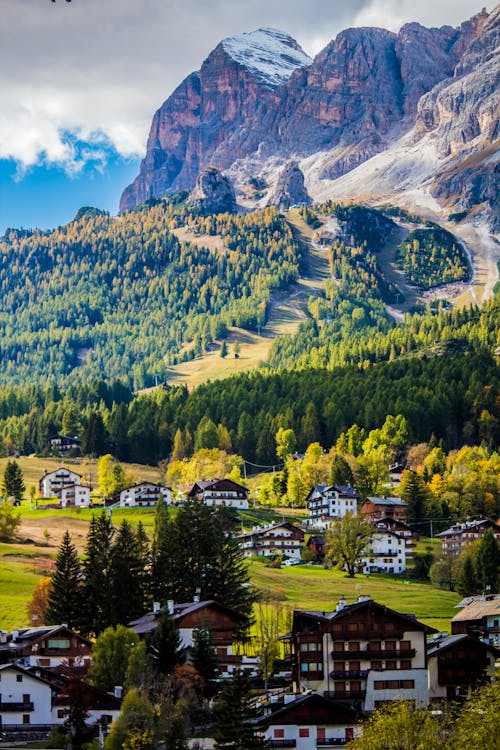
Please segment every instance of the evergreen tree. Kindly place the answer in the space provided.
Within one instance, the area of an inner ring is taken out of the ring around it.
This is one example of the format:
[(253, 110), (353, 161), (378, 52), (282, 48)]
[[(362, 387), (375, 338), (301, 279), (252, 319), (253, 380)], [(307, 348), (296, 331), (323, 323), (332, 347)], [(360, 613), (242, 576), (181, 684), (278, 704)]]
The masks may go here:
[(23, 477), (22, 471), (19, 465), (16, 461), (7, 461), (7, 462), (4, 472), (2, 489), (4, 498), (13, 497), (20, 502), (22, 499), (26, 488)]
[(110, 557), (113, 533), (112, 523), (104, 510), (97, 518), (92, 516), (87, 535), (87, 540), (83, 565), (84, 579), (82, 587), (82, 631), (86, 634), (98, 635), (111, 624), (110, 601), (109, 595), (110, 583)]
[[(139, 572), (140, 586), (143, 598), (143, 611), (147, 612), (153, 600), (152, 589), (152, 552), (148, 537), (145, 531), (142, 521), (139, 521), (136, 530), (136, 535), (138, 555), (140, 562), (140, 568)], [(163, 501), (160, 498), (160, 502), (164, 505)]]
[(251, 684), (251, 679), (238, 669), (231, 678), (224, 681), (224, 685), (214, 706), (213, 716), (215, 724), (213, 735), (215, 742), (215, 750), (256, 750), (269, 746), (260, 736), (254, 724), (258, 711), (253, 707), (250, 696)]
[(110, 617), (111, 625), (126, 624), (144, 613), (145, 592), (143, 591), (142, 566), (141, 553), (136, 535), (130, 523), (124, 518), (115, 537), (111, 550), (109, 570), (109, 585)]
[(90, 415), (83, 437), (82, 444), (82, 453), (85, 455), (101, 456), (107, 452), (109, 445), (109, 437), (100, 412), (93, 411)]
[(426, 514), (427, 503), (429, 498), (429, 491), (423, 477), (410, 470), (404, 472), (399, 491), (402, 499), (407, 503), (406, 520), (409, 525), (415, 524), (418, 525), (425, 518)]
[(78, 628), (81, 621), (82, 598), (81, 591), (81, 568), (76, 549), (72, 543), (70, 533), (66, 531), (56, 559), (55, 571), (52, 577), (52, 582), (48, 602), (47, 619), (50, 624), (60, 624), (64, 623), (73, 628)]
[(192, 665), (200, 675), (203, 681), (203, 692), (207, 693), (210, 682), (216, 678), (219, 672), (215, 649), (212, 643), (211, 631), (206, 628), (198, 628), (193, 631), (193, 644), (190, 654), (190, 660)]
[(457, 591), (464, 597), (472, 596), (478, 593), (479, 587), (480, 585), (477, 578), (472, 557), (470, 554), (466, 554), (456, 586)]
[(228, 353), (228, 349), (226, 341), (224, 340), (222, 343), (220, 350), (220, 357), (222, 358), (226, 358)]
[(351, 469), (348, 463), (344, 457), (336, 453), (332, 462), (330, 474), (330, 481), (332, 485), (348, 486), (354, 484), (354, 477)]
[(488, 529), (484, 534), (479, 547), (477, 555), (477, 575), (484, 592), (493, 594), (498, 592), (498, 587), (500, 571), (500, 549), (496, 538), (492, 530)]
[(217, 428), (214, 422), (210, 418), (209, 416), (205, 415), (200, 422), (195, 433), (194, 450), (197, 451), (203, 448), (217, 448), (219, 443)]
[(168, 611), (164, 610), (162, 613), (157, 626), (149, 640), (149, 645), (153, 660), (154, 665), (157, 671), (163, 674), (170, 674), (176, 665), (183, 663), (185, 656), (179, 632), (175, 623)]

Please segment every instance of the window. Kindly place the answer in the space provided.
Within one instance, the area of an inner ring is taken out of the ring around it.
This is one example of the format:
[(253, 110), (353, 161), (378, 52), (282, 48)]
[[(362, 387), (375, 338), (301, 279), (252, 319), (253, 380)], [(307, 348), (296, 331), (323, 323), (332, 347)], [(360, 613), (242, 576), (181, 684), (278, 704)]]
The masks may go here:
[(64, 718), (65, 716), (65, 709), (58, 709), (57, 712), (57, 717), (60, 718)]
[(394, 641), (386, 641), (385, 646), (385, 650), (388, 651), (392, 651), (396, 650), (396, 642)]
[(404, 670), (408, 670), (411, 669), (411, 660), (401, 660), (400, 663), (400, 669)]
[(302, 738), (308, 738), (309, 736), (309, 728), (307, 727), (300, 727), (299, 730), (299, 737)]
[(31, 697), (30, 699), (30, 694), (23, 694), (23, 703), (25, 704), (30, 703)]
[(414, 689), (415, 685), (415, 684), (414, 680), (401, 680), (400, 683), (400, 687), (403, 689)]
[(392, 669), (396, 669), (397, 667), (397, 662), (394, 660), (386, 660), (385, 665), (385, 667), (387, 670)]
[(374, 683), (374, 689), (377, 690), (382, 690), (386, 688), (386, 681), (380, 680), (375, 680)]
[(23, 724), (25, 725), (30, 724), (30, 715), (28, 714), (23, 714)]
[(18, 682), (22, 682), (23, 680), (23, 675), (19, 674), (17, 674), (16, 677), (16, 681)]
[(400, 643), (400, 650), (410, 650), (411, 648), (411, 642), (407, 640), (401, 640)]
[(68, 649), (70, 646), (70, 639), (58, 638), (60, 639), (48, 639), (48, 648), (53, 649)]
[(371, 668), (374, 669), (382, 669), (382, 662), (379, 660), (372, 661), (374, 660), (371, 661)]
[(284, 729), (281, 729), (275, 728), (273, 732), (273, 737), (276, 739), (284, 739)]

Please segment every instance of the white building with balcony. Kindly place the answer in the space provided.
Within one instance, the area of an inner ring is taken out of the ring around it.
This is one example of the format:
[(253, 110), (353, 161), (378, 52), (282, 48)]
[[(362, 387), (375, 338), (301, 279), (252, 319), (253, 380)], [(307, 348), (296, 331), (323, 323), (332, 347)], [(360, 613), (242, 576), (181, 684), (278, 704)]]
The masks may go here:
[(269, 557), (280, 554), (290, 559), (301, 560), (302, 545), (304, 541), (304, 532), (299, 527), (287, 522), (277, 524), (265, 527), (256, 527), (250, 531), (240, 535), (237, 537), (240, 547), (245, 557), (256, 556), (260, 556)]
[(354, 516), (358, 514), (357, 501), (360, 498), (355, 487), (335, 485), (330, 486), (322, 485), (316, 485), (311, 490), (306, 498), (306, 500), (309, 510), (309, 517), (306, 521), (307, 526), (315, 529), (326, 530), (331, 521), (336, 518), (343, 518), (348, 511)]
[(376, 573), (388, 573), (397, 574), (406, 571), (406, 553), (407, 551), (405, 538), (393, 532), (384, 530), (377, 530), (372, 533), (370, 537), (370, 546), (361, 561), (361, 572), (365, 574)]

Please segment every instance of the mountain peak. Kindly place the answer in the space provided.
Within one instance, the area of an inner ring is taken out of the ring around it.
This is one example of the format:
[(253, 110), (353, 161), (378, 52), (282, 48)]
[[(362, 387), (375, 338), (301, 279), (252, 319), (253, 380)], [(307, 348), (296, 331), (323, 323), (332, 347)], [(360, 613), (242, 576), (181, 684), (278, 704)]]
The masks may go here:
[(221, 43), (223, 48), (228, 55), (239, 64), (247, 68), (260, 82), (273, 87), (284, 84), (295, 70), (310, 64), (311, 59), (291, 36), (284, 32), (270, 27), (264, 27), (252, 32), (246, 32), (224, 39)]

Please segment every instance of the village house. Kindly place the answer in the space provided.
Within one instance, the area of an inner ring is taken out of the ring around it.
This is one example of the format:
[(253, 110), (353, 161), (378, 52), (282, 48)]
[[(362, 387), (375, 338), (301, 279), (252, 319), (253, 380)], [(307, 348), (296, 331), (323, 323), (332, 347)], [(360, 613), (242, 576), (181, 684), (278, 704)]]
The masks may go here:
[(360, 728), (356, 726), (360, 714), (348, 703), (330, 700), (322, 695), (311, 693), (297, 697), (291, 694), (285, 696), (284, 705), (280, 706), (276, 704), (270, 714), (263, 717), (258, 723), (266, 728), (263, 735), (271, 748), (299, 748), (299, 750), (318, 750), (323, 747), (342, 746), (350, 739), (360, 734)]
[(9, 632), (2, 631), (0, 635), (0, 664), (10, 662), (25, 667), (45, 667), (52, 668), (67, 664), (77, 667), (85, 667), (90, 665), (90, 658), (92, 645), (90, 641), (65, 625), (20, 629)]
[[(244, 622), (244, 617), (234, 610), (214, 600), (207, 600), (178, 604), (170, 600), (167, 604), (167, 612), (177, 626), (182, 646), (189, 650), (193, 645), (193, 633), (195, 629), (200, 628), (208, 629), (211, 635), (212, 645), (215, 650), (221, 677), (229, 677), (237, 668), (254, 675), (258, 667), (258, 659), (236, 652), (236, 634), (239, 628)], [(127, 624), (140, 638), (144, 638), (156, 629), (163, 611), (159, 603), (154, 603), (153, 611)]]
[(388, 516), (384, 518), (371, 518), (369, 519), (376, 529), (390, 531), (397, 534), (400, 537), (404, 538), (406, 547), (406, 558), (413, 557), (416, 544), (420, 536), (415, 532), (406, 524), (392, 517)]
[(412, 700), (417, 707), (425, 707), (428, 703), (428, 678), (426, 644), (426, 635), (437, 632), (432, 628), (416, 620), (414, 616), (397, 612), (375, 602), (367, 597), (360, 597), (358, 602), (349, 605), (342, 599), (334, 611), (314, 611), (298, 610), (294, 611), (292, 631), (289, 637), (291, 652), (293, 683), (294, 692), (299, 693), (311, 690), (331, 699), (358, 703), (365, 713), (373, 711), (377, 706), (391, 700), (401, 699)]
[(357, 515), (357, 502), (359, 495), (354, 487), (335, 485), (315, 485), (310, 491), (306, 498), (306, 502), (309, 510), (309, 516), (305, 523), (310, 527), (316, 529), (325, 530), (333, 518), (343, 518), (348, 511), (353, 515)]
[(468, 634), (479, 638), (485, 642), (500, 648), (500, 596), (489, 595), (484, 597), (479, 597), (471, 602), (452, 618), (451, 625), (451, 630), (452, 634)]
[(248, 491), (246, 487), (230, 479), (214, 479), (209, 481), (198, 481), (194, 483), (187, 493), (187, 498), (191, 500), (197, 500), (209, 506), (226, 506), (244, 510), (249, 508), (248, 495)]
[(397, 463), (390, 466), (389, 468), (390, 486), (395, 487), (399, 486), (401, 482), (402, 476), (404, 472), (408, 470), (408, 467), (401, 463)]
[(144, 481), (123, 490), (119, 493), (119, 501), (120, 507), (154, 507), (161, 498), (169, 506), (172, 502), (171, 488), (151, 482)]
[(324, 559), (325, 551), (325, 547), (326, 537), (323, 535), (311, 535), (307, 541), (306, 546), (309, 551), (314, 557), (316, 561), (320, 562)]
[(492, 530), (499, 544), (500, 544), (500, 526), (490, 519), (471, 519), (456, 524), (448, 529), (437, 535), (441, 542), (443, 554), (458, 557), (465, 547), (477, 540), (482, 538), (486, 530)]
[(384, 497), (369, 497), (362, 502), (360, 508), (360, 513), (370, 519), (381, 519), (389, 517), (401, 521), (405, 520), (407, 504), (399, 497)]
[(45, 498), (52, 497), (59, 497), (62, 490), (77, 485), (81, 485), (81, 475), (72, 471), (65, 467), (59, 467), (51, 472), (45, 472), (39, 483), (40, 494)]
[(91, 487), (88, 485), (78, 484), (74, 484), (63, 488), (59, 492), (60, 504), (62, 508), (70, 507), (81, 508), (91, 507)]
[(51, 725), (52, 686), (47, 681), (32, 674), (19, 665), (6, 663), (8, 664), (0, 664), (0, 735), (8, 735), (12, 731), (40, 729), (48, 731)]
[(299, 561), (301, 558), (302, 545), (304, 541), (304, 534), (303, 530), (289, 522), (284, 522), (265, 527), (255, 527), (250, 531), (239, 535), (237, 539), (245, 557), (254, 556), (263, 556), (268, 557), (281, 554), (288, 558), (294, 559)]
[(370, 535), (370, 547), (361, 560), (361, 570), (364, 574), (377, 573), (384, 573), (399, 574), (406, 570), (406, 540), (392, 531), (376, 530)]
[(76, 437), (67, 436), (58, 433), (51, 436), (47, 439), (46, 444), (51, 453), (56, 453), (60, 456), (65, 456), (71, 452), (74, 454), (80, 453), (81, 444), (81, 440)]
[(431, 702), (468, 698), (471, 694), (482, 682), (495, 680), (495, 661), (500, 655), (500, 651), (476, 638), (466, 634), (447, 635), (440, 633), (433, 637), (428, 644), (429, 696)]

